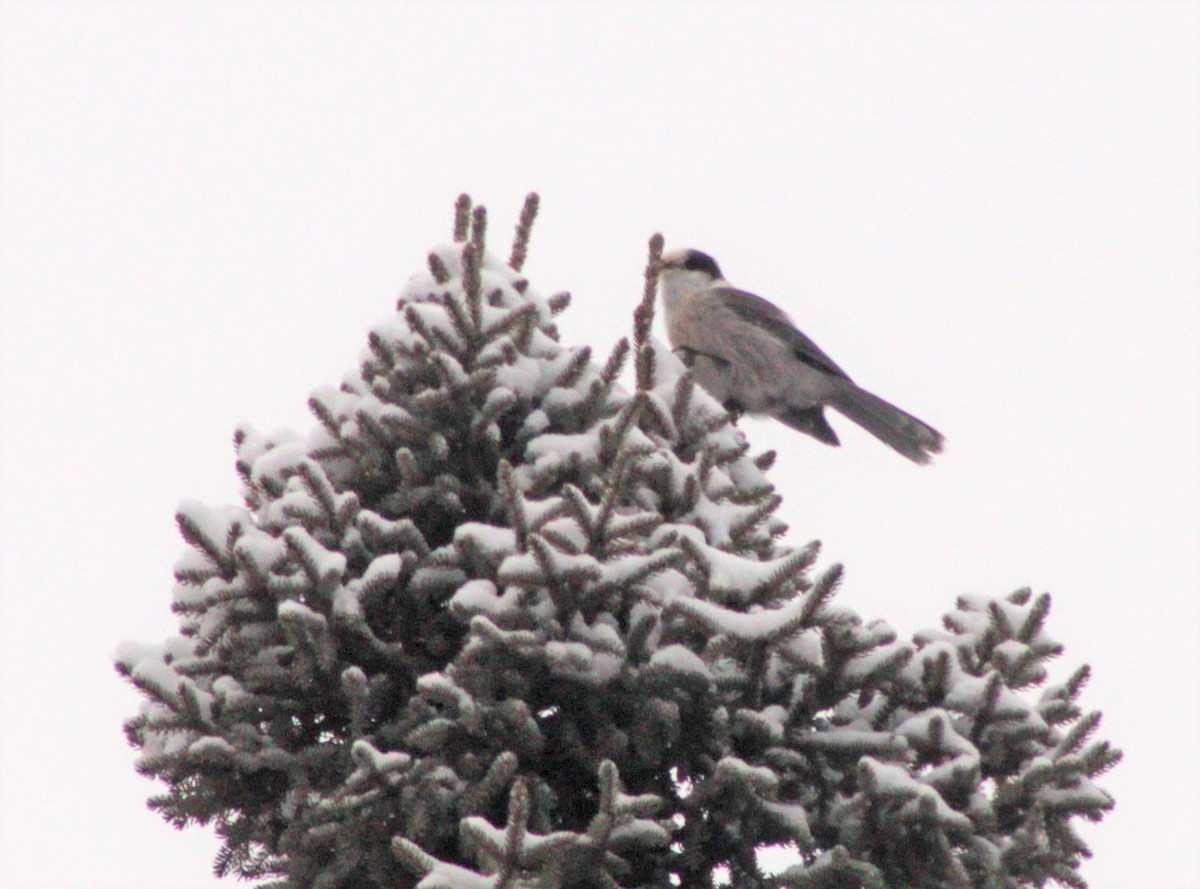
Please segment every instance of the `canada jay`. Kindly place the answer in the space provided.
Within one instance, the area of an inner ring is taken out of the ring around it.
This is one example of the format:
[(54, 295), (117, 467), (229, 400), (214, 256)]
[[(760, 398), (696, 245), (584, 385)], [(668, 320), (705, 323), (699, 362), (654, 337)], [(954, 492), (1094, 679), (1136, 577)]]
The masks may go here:
[(789, 317), (775, 305), (755, 295), (730, 286), (712, 257), (696, 250), (680, 249), (663, 256), (659, 284), (671, 346), (691, 371), (696, 382), (736, 415), (746, 413), (770, 416), (829, 445), (838, 446), (839, 439), (824, 416), (825, 405), (833, 408), (915, 463), (924, 464), (943, 448), (943, 436), (925, 423), (856, 385), (820, 348), (794, 326)]

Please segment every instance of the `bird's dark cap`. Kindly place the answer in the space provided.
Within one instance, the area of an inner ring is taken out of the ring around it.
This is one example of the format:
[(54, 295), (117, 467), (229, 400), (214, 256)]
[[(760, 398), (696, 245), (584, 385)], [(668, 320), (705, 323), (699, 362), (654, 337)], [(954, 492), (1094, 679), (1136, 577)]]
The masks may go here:
[(694, 249), (680, 249), (667, 254), (663, 258), (662, 264), (664, 268), (679, 269), (704, 272), (713, 279), (724, 279), (721, 271), (716, 261), (710, 255)]

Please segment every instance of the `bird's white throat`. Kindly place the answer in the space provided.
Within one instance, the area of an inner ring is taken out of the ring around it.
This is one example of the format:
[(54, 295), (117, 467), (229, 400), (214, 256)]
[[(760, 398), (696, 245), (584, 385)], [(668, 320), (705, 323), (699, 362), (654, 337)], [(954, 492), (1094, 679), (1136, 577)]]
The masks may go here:
[(683, 298), (707, 290), (725, 282), (713, 278), (705, 272), (675, 268), (669, 268), (662, 271), (659, 278), (659, 286), (665, 310), (668, 316), (672, 314)]

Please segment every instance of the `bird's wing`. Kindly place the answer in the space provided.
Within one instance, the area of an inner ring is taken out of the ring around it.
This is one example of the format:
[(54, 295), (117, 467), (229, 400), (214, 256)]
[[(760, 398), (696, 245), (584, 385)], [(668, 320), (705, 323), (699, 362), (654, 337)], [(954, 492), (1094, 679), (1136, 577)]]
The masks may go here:
[(744, 321), (769, 333), (785, 343), (791, 348), (799, 360), (825, 373), (849, 380), (849, 376), (807, 336), (797, 329), (783, 311), (768, 301), (752, 293), (728, 287), (705, 290), (703, 297), (715, 310), (718, 306), (728, 310)]

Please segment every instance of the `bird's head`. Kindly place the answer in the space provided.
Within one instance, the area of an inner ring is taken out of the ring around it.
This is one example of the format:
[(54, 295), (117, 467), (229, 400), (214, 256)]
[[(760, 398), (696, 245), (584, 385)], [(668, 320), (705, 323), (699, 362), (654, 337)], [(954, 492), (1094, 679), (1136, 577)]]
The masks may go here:
[(718, 264), (710, 255), (697, 250), (684, 248), (671, 251), (663, 256), (661, 264), (660, 279), (665, 293), (676, 293), (691, 292), (708, 289), (718, 282), (724, 280)]

